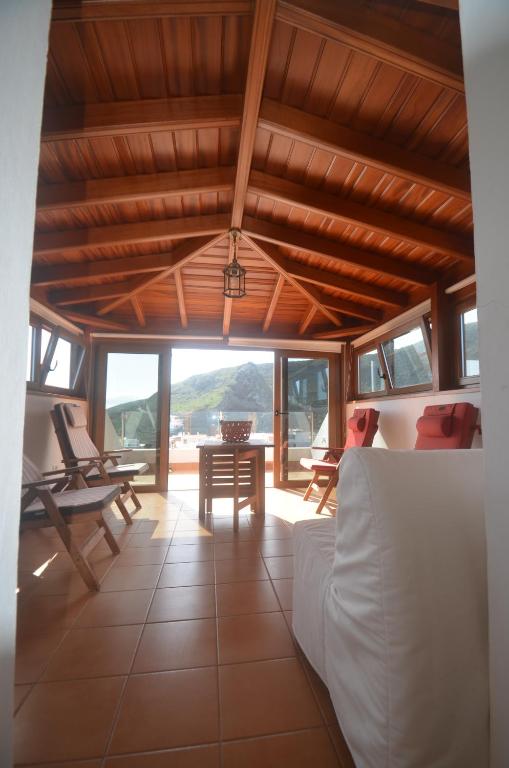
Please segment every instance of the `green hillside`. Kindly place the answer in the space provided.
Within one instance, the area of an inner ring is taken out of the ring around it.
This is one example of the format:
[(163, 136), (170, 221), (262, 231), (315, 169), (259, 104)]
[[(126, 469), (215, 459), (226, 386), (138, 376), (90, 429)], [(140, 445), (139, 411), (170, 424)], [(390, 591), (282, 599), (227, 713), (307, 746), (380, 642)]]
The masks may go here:
[[(192, 432), (201, 432), (208, 433), (211, 423), (211, 417), (219, 411), (226, 412), (229, 418), (245, 418), (246, 413), (267, 414), (258, 418), (258, 429), (264, 431), (271, 429), (273, 401), (273, 365), (269, 363), (259, 364), (247, 363), (236, 367), (223, 368), (207, 373), (194, 375), (173, 385), (170, 407), (171, 415), (182, 416), (191, 415), (187, 428)], [(150, 397), (113, 406), (106, 410), (118, 435), (123, 433), (126, 438), (138, 440), (141, 445), (154, 446), (156, 441), (157, 407), (157, 392)]]

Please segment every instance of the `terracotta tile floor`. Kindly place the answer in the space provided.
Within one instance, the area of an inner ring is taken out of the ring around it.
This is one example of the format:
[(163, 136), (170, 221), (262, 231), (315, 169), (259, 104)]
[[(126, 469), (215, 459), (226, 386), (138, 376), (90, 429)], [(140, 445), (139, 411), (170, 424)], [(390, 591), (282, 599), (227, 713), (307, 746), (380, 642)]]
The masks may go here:
[(198, 523), (197, 492), (176, 489), (168, 494), (143, 494), (143, 508), (129, 528), (111, 512), (110, 519), (122, 553), (114, 558), (102, 543), (93, 554), (94, 567), (103, 579), (101, 593), (91, 593), (84, 587), (54, 530), (46, 529), (21, 535), (20, 556), (15, 735), (16, 765), (61, 768), (312, 768), (353, 767), (326, 689), (301, 654), (292, 637), (291, 626), (293, 560), (292, 525), (296, 520), (313, 517), (316, 504), (302, 502), (302, 494), (268, 489), (265, 521), (247, 513), (241, 516), (239, 532), (233, 531), (230, 501), (215, 501), (213, 518), (203, 527)]

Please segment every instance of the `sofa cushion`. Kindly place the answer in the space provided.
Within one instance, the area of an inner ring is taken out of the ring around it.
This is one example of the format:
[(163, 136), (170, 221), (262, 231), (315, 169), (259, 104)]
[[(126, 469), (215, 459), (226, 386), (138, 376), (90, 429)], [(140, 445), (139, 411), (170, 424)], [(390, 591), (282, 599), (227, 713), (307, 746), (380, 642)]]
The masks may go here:
[(453, 428), (453, 420), (452, 416), (438, 415), (422, 415), (417, 421), (416, 426), (418, 434), (427, 437), (448, 437), (451, 435)]
[(299, 567), (294, 570), (293, 595), (293, 613), (292, 618), (294, 634), (310, 663), (324, 681), (326, 676), (324, 646), (325, 639), (324, 614), (324, 601), (331, 579), (335, 547), (336, 519), (327, 518), (322, 520), (304, 520), (294, 524), (294, 555)]
[[(475, 768), (488, 765), (488, 701), (486, 568), (482, 492), (483, 484), (482, 451), (467, 450), (439, 451), (392, 451), (371, 448), (349, 450), (342, 461), (340, 506), (332, 578), (327, 595), (325, 618), (325, 650), (327, 682), (338, 718), (356, 764), (365, 768)], [(302, 565), (297, 558), (296, 574)]]

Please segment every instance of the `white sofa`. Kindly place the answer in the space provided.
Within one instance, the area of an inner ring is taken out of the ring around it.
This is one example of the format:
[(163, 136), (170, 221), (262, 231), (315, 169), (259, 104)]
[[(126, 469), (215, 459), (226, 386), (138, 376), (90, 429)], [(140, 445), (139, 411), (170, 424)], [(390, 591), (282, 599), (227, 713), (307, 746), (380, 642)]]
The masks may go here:
[(486, 556), (482, 499), (482, 450), (430, 451), (395, 451), (373, 448), (353, 449), (346, 452), (341, 465), (339, 508), (337, 519), (299, 521), (294, 530), (295, 567), (293, 628), (298, 642), (312, 665), (329, 688), (334, 707), (357, 768), (485, 768), (489, 765)]

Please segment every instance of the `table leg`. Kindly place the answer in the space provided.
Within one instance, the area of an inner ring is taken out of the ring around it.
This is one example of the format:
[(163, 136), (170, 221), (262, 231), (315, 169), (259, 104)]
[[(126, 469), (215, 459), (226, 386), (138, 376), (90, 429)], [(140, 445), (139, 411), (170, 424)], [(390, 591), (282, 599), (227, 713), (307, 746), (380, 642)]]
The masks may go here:
[(257, 490), (256, 511), (258, 515), (265, 516), (265, 451), (264, 447), (260, 447), (256, 453), (256, 482)]

